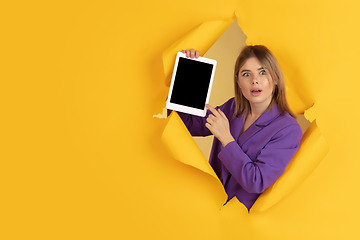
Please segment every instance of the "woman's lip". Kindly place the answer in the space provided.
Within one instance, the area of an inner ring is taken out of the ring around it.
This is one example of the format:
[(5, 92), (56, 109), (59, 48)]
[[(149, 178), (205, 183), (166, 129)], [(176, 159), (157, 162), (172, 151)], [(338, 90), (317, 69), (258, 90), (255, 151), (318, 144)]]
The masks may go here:
[[(258, 89), (252, 89), (251, 91), (251, 95), (254, 96), (259, 96), (261, 94), (262, 90)], [(257, 90), (259, 91), (254, 91)]]
[(262, 90), (257, 88), (253, 88), (252, 90), (251, 88), (251, 92), (258, 90), (256, 91), (262, 91)]

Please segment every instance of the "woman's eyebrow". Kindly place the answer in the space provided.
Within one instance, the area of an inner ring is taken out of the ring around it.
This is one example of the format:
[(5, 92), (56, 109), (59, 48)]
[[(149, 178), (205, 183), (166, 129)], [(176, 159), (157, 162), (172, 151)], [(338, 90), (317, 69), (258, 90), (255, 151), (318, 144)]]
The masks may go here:
[[(243, 69), (240, 73), (248, 71), (251, 72), (251, 70), (245, 69)], [(266, 69), (263, 67), (261, 67), (256, 70), (262, 70)]]

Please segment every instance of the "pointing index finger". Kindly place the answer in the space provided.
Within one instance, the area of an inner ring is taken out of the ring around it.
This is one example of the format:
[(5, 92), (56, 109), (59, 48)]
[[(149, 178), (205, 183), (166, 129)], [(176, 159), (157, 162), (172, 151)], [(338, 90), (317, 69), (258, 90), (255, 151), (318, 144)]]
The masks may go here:
[(218, 117), (219, 116), (219, 112), (214, 108), (210, 105), (208, 104), (204, 105), (216, 116)]

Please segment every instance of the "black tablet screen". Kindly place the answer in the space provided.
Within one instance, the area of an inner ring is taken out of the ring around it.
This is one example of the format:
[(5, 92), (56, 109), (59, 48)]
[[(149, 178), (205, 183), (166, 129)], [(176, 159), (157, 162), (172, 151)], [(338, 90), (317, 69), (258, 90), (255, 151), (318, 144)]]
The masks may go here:
[(171, 97), (170, 102), (194, 108), (200, 109), (204, 109), (206, 99), (209, 87), (213, 65), (184, 58), (179, 58), (179, 60)]

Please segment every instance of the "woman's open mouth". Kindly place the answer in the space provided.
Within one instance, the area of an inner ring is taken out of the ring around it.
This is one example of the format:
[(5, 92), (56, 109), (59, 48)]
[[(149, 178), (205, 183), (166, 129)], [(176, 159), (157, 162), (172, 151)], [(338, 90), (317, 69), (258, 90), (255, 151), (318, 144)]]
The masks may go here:
[(251, 90), (252, 97), (253, 96), (259, 96), (261, 94), (262, 90), (260, 89), (255, 89)]

